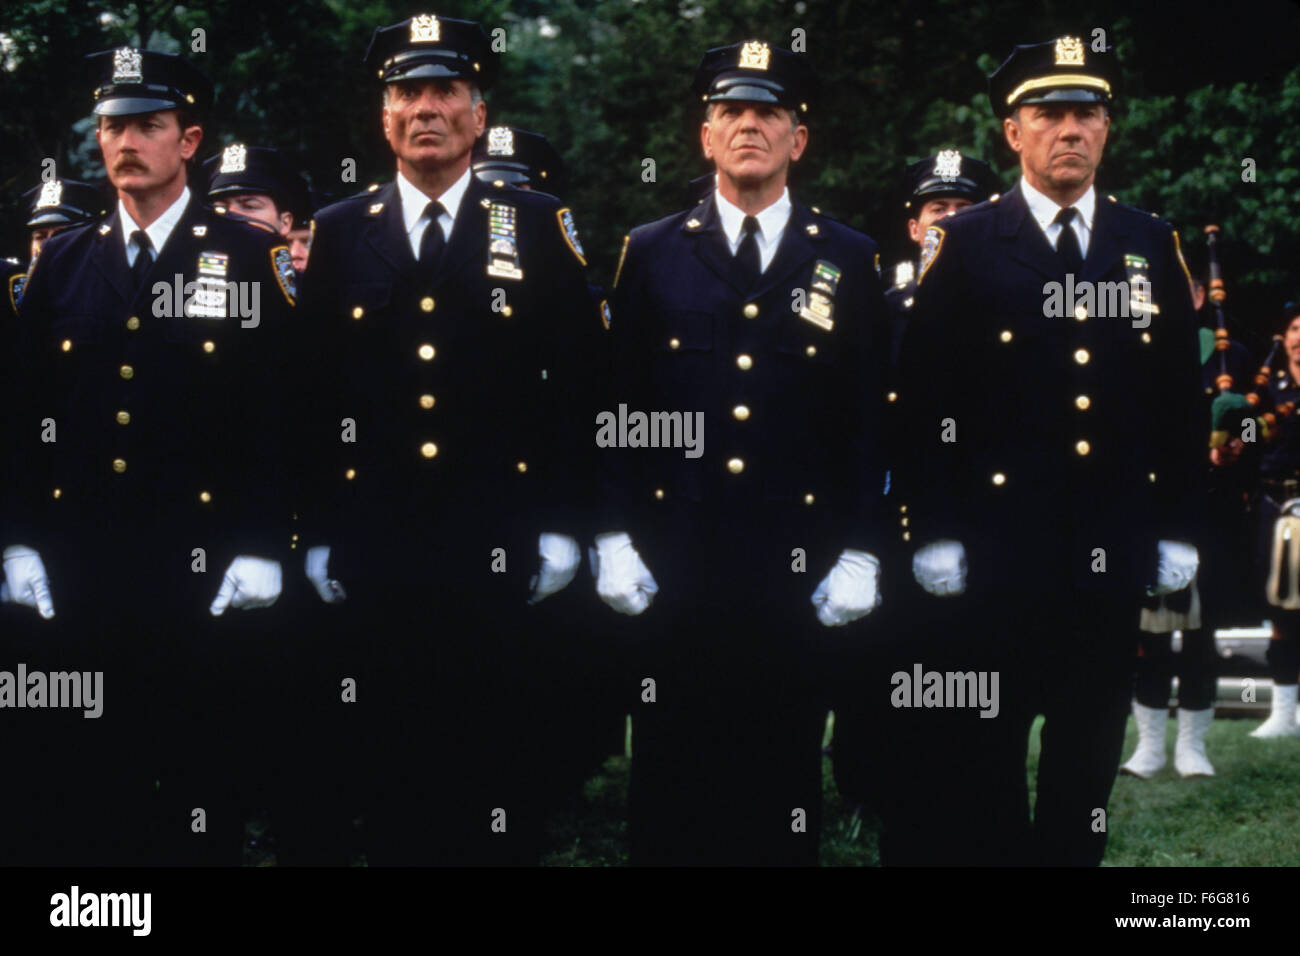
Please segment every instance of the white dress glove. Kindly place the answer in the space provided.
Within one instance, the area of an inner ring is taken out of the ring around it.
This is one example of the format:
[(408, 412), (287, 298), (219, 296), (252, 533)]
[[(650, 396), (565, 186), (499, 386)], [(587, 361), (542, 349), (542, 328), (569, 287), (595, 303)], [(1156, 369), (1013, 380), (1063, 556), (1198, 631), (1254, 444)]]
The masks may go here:
[(55, 615), (47, 572), (38, 552), (24, 545), (14, 545), (5, 548), (3, 554), (4, 584), (8, 592), (3, 601), (35, 608), (46, 621)]
[(327, 545), (311, 547), (307, 550), (304, 563), (305, 574), (316, 590), (322, 601), (330, 604), (339, 603), (346, 599), (346, 593), (340, 582), (328, 576), (328, 565), (331, 548)]
[(879, 576), (880, 562), (871, 554), (857, 550), (845, 549), (830, 572), (818, 585), (811, 599), (816, 608), (819, 621), (826, 626), (841, 626), (869, 614), (880, 602)]
[(629, 535), (625, 533), (607, 533), (596, 537), (596, 590), (601, 600), (617, 612), (630, 615), (640, 614), (649, 606), (658, 590), (658, 585), (632, 545)]
[(915, 580), (928, 593), (936, 597), (955, 596), (962, 594), (966, 589), (967, 561), (965, 549), (960, 542), (952, 540), (939, 540), (918, 549), (914, 555), (912, 565)]
[(574, 578), (581, 562), (581, 550), (577, 541), (569, 536), (551, 533), (542, 533), (539, 539), (540, 570), (530, 581), (531, 594), (528, 603), (535, 604), (549, 596), (563, 590)]
[(1198, 569), (1199, 557), (1197, 549), (1187, 542), (1160, 540), (1158, 544), (1159, 556), (1155, 589), (1148, 589), (1148, 593), (1153, 596), (1167, 595), (1182, 590), (1190, 584)]
[(280, 595), (282, 584), (282, 569), (279, 562), (255, 557), (238, 556), (231, 563), (225, 573), (218, 593), (209, 610), (213, 616), (221, 616), (227, 608), (248, 609), (267, 607), (273, 605)]

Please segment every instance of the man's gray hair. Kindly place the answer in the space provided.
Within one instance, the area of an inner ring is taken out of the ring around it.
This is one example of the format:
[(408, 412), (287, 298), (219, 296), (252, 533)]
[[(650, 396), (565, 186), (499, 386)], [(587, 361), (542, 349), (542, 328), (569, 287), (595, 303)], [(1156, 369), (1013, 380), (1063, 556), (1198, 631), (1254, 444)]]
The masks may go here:
[[(705, 104), (705, 122), (713, 122), (714, 108), (728, 101), (714, 101)], [(789, 115), (793, 128), (797, 128), (801, 123), (798, 111), (794, 109), (785, 109)]]
[[(483, 94), (476, 84), (466, 81), (469, 86), (471, 104), (472, 108), (476, 108), (479, 103), (483, 101)], [(392, 89), (394, 84), (390, 83), (385, 83), (383, 91), (383, 105), (387, 107), (390, 103)]]

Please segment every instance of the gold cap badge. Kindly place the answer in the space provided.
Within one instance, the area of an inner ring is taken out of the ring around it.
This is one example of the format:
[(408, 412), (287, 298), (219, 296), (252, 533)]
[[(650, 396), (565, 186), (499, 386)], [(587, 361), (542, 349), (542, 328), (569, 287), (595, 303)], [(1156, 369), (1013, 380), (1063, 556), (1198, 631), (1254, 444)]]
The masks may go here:
[(748, 41), (741, 48), (738, 67), (748, 69), (767, 70), (770, 58), (770, 49), (767, 43), (759, 41)]
[(430, 15), (417, 15), (411, 19), (410, 36), (410, 42), (440, 42), (440, 25), (436, 16)]
[(1055, 66), (1084, 66), (1084, 53), (1081, 41), (1076, 37), (1063, 37), (1056, 40), (1055, 51)]

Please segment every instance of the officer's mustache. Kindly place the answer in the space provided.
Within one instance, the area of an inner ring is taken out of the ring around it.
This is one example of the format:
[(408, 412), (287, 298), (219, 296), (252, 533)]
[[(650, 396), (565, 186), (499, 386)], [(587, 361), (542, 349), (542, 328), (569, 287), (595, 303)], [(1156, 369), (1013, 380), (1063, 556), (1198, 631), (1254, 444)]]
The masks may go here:
[(142, 162), (133, 158), (125, 158), (118, 161), (114, 167), (114, 172), (120, 172), (130, 170), (137, 170), (143, 172), (147, 172), (149, 168)]

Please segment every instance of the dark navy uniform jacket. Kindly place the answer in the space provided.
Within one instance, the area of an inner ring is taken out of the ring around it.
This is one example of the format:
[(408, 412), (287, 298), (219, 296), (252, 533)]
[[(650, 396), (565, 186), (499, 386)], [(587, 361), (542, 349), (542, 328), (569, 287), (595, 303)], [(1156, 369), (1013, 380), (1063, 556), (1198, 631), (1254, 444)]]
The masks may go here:
[[(1106, 318), (1066, 301), (1063, 318), (1045, 317), (1046, 283), (1064, 282), (1064, 268), (1017, 189), (937, 223), (941, 240), (927, 270), (922, 270), (902, 357), (904, 382), (901, 395), (909, 439), (896, 487), (900, 532), (915, 546), (940, 538), (958, 539), (967, 547), (971, 588), (1021, 592), (1066, 587), (1116, 588), (1135, 596), (1154, 581), (1158, 539), (1194, 540), (1203, 505), (1206, 440), (1200, 393), (1200, 363), (1187, 274), (1170, 224), (1100, 195), (1080, 281), (1126, 281), (1125, 255), (1140, 257), (1159, 313), (1142, 329), (1130, 318)], [(944, 419), (955, 422), (956, 442), (941, 441)], [(1106, 572), (1093, 572), (1096, 548), (1104, 550)]]
[[(10, 489), (6, 537), (39, 549), (72, 548), (98, 529), (131, 526), (132, 533), (116, 537), (122, 548), (185, 548), (175, 566), (188, 573), (191, 548), (205, 547), (209, 571), (218, 575), (237, 554), (279, 558), (288, 554), (290, 531), (281, 452), (285, 442), (281, 386), (286, 372), (284, 347), (294, 294), (288, 250), (277, 238), (222, 218), (192, 196), (138, 291), (134, 290), (117, 211), (103, 221), (62, 231), (47, 241), (27, 282), (20, 308), (20, 373), (16, 381), (15, 454), (21, 463)], [(210, 290), (221, 281), (239, 283), (252, 318), (241, 318), (226, 291), (207, 303), (210, 315), (183, 314), (201, 279)]]
[[(627, 531), (665, 594), (700, 589), (730, 595), (742, 579), (767, 600), (780, 600), (779, 587), (793, 582), (804, 600), (846, 547), (877, 553), (886, 535), (880, 516), (885, 465), (880, 425), (884, 367), (888, 360), (888, 332), (873, 240), (793, 200), (791, 214), (773, 258), (753, 288), (742, 288), (733, 272), (733, 260), (712, 193), (695, 207), (632, 230), (626, 244), (616, 282), (610, 338), (612, 371), (605, 404), (611, 411), (704, 413), (703, 455), (687, 458), (684, 448), (602, 448), (603, 531)], [(823, 275), (836, 275), (830, 329), (804, 318), (798, 311), (813, 291), (819, 264)], [(793, 548), (806, 549), (807, 574), (791, 574)]]
[[(306, 536), (331, 546), (331, 573), (343, 580), (380, 575), (391, 567), (425, 566), (441, 553), (453, 568), (487, 569), (492, 549), (505, 548), (509, 570), (535, 567), (539, 532), (583, 536), (591, 503), (593, 434), (590, 391), (593, 340), (601, 332), (585, 279), (585, 258), (571, 215), (553, 196), (470, 180), (436, 271), (422, 273), (410, 247), (395, 182), (317, 212), (311, 258), (303, 281), (302, 310), (312, 324), (313, 352), (306, 358), (315, 383), (304, 390), (312, 446), (303, 454), (309, 468), (300, 516)], [(488, 275), (489, 262), (500, 258), (519, 277)], [(491, 221), (513, 222), (513, 237), (491, 236)], [(355, 424), (354, 441), (343, 441), (344, 418)]]

